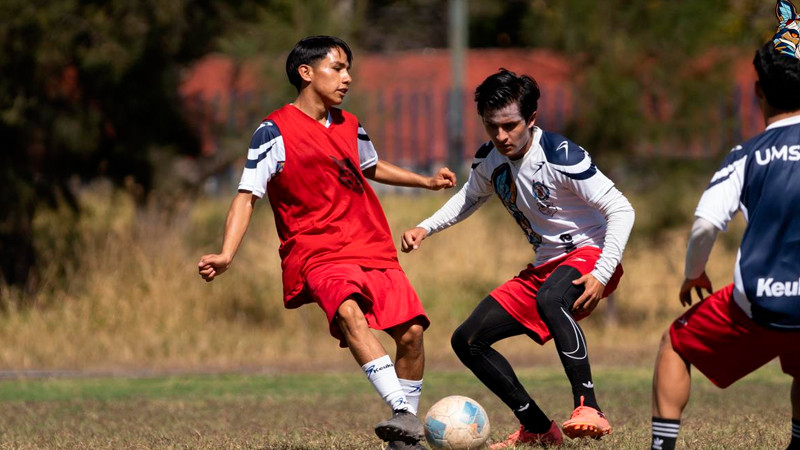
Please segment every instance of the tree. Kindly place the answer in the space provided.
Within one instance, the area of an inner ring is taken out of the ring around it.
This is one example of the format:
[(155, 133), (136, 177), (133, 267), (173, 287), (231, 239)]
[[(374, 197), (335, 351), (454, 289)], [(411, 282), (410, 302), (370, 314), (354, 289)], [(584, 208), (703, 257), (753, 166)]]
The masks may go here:
[(47, 1), (6, 0), (0, 3), (0, 73), (0, 140), (5, 147), (0, 156), (0, 282), (32, 286), (31, 269), (36, 263), (32, 222), (37, 209), (64, 201), (77, 210), (72, 187), (73, 182), (103, 176), (117, 183), (134, 183), (145, 191), (152, 187), (153, 151), (193, 154), (198, 147), (181, 114), (177, 96), (180, 68), (208, 51), (228, 24), (244, 19), (252, 6), (251, 2), (201, 0), (145, 1), (132, 0), (88, 1), (69, 0)]
[(770, 38), (775, 25), (774, 4), (760, 0), (650, 1), (632, 2), (621, 0), (598, 2), (591, 0), (531, 1), (523, 22), (520, 41), (525, 45), (547, 47), (562, 51), (572, 60), (581, 83), (580, 101), (581, 117), (571, 134), (580, 141), (596, 147), (628, 154), (642, 139), (651, 142), (679, 138), (677, 142), (686, 142), (709, 126), (709, 117), (718, 112), (721, 104), (727, 103), (731, 75), (730, 58), (745, 53), (752, 55), (755, 48)]

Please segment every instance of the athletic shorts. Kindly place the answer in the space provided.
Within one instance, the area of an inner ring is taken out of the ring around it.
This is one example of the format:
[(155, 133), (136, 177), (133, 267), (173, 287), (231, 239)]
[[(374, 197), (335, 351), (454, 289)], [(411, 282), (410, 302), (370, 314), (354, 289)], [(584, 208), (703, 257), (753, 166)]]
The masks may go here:
[(684, 360), (693, 365), (718, 387), (725, 388), (746, 375), (754, 371), (776, 357), (779, 357), (783, 372), (795, 377), (800, 376), (800, 332), (768, 329), (757, 324), (745, 314), (733, 299), (733, 284), (715, 292), (691, 308), (673, 322), (670, 328), (670, 335), (673, 348)]
[[(601, 252), (600, 248), (587, 246), (579, 248), (561, 257), (536, 266), (530, 265), (516, 276), (494, 290), (490, 294), (503, 308), (525, 327), (533, 332), (532, 338), (541, 345), (547, 342), (551, 337), (549, 330), (538, 314), (536, 303), (536, 296), (539, 289), (556, 268), (563, 266), (569, 266), (575, 268), (583, 275), (591, 272), (600, 256)], [(618, 265), (615, 271), (604, 290), (603, 297), (610, 295), (616, 288), (623, 273), (622, 265)], [(589, 313), (572, 316), (578, 321), (589, 315)]]
[(311, 297), (325, 312), (329, 325), (330, 334), (339, 340), (341, 348), (347, 347), (343, 334), (334, 318), (340, 305), (348, 298), (352, 298), (358, 302), (371, 329), (385, 330), (407, 322), (415, 318), (420, 318), (420, 322), (426, 329), (430, 322), (418, 297), (403, 271), (398, 269), (367, 269), (355, 264), (333, 263), (314, 267), (305, 275), (305, 290)]

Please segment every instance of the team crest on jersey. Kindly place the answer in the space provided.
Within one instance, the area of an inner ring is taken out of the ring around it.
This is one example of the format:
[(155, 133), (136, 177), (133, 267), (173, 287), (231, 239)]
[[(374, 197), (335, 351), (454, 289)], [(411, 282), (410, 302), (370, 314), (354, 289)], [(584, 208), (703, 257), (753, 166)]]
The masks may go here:
[(533, 193), (537, 202), (537, 208), (541, 213), (553, 217), (558, 210), (550, 200), (550, 189), (540, 182), (534, 182), (533, 187)]
[(524, 232), (530, 244), (532, 244), (536, 251), (542, 242), (542, 236), (534, 231), (531, 226), (529, 221), (519, 209), (516, 204), (517, 194), (517, 187), (510, 168), (508, 164), (502, 164), (495, 169), (492, 175), (492, 181), (495, 191), (507, 210), (517, 222)]
[(779, 23), (777, 30), (773, 38), (773, 43), (776, 50), (785, 55), (800, 59), (800, 22), (795, 8), (791, 1), (787, 0), (778, 0), (776, 6), (776, 13)]
[(345, 158), (341, 160), (338, 159), (332, 155), (329, 156), (338, 167), (338, 176), (340, 183), (357, 194), (362, 194), (364, 191), (364, 187), (360, 178), (357, 170), (353, 163), (349, 159)]

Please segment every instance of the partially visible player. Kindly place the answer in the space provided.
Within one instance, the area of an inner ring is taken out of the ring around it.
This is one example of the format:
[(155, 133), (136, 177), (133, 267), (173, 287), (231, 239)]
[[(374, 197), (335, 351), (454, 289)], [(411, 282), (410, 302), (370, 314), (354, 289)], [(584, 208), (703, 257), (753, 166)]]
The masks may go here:
[[(712, 178), (697, 207), (686, 256), (685, 277), (679, 295), (682, 304), (691, 305), (693, 288), (702, 300), (677, 319), (663, 336), (656, 362), (653, 383), (652, 450), (673, 450), (676, 445), (682, 412), (690, 399), (690, 365), (694, 366), (720, 388), (725, 388), (775, 358), (779, 358), (783, 371), (794, 378), (791, 389), (792, 419), (790, 450), (800, 450), (800, 284), (800, 61), (797, 46), (800, 35), (795, 9), (789, 1), (781, 0), (776, 3), (780, 25), (774, 39), (757, 50), (753, 63), (758, 75), (755, 89), (767, 126), (765, 131), (732, 150)], [(712, 292), (712, 285), (704, 269), (719, 230), (723, 231), (739, 209), (748, 223), (740, 246), (734, 271), (734, 282), (702, 299), (702, 289)], [(764, 443), (764, 447), (772, 447), (774, 443)]]
[(518, 224), (536, 253), (536, 260), (515, 277), (491, 292), (452, 335), (452, 346), (463, 363), (512, 410), (521, 423), (520, 430), (491, 448), (504, 448), (522, 445), (560, 445), (563, 440), (561, 430), (537, 405), (520, 383), (508, 361), (491, 347), (496, 341), (524, 334), (542, 345), (552, 337), (572, 388), (574, 403), (571, 418), (563, 424), (564, 433), (573, 438), (588, 436), (598, 438), (611, 432), (611, 428), (596, 399), (585, 338), (577, 321), (589, 315), (601, 300), (614, 290), (622, 274), (620, 262), (634, 219), (634, 211), (627, 199), (614, 187), (614, 183), (598, 170), (586, 150), (564, 137), (538, 128), (535, 124), (540, 91), (534, 79), (502, 69), (477, 86), (475, 97), (478, 111), (490, 140), (477, 151), (470, 176), (465, 186), (432, 216), (402, 235), (402, 249), (407, 252), (417, 248), (426, 237), (464, 220), (495, 193)]
[[(422, 424), (416, 416), (422, 384), (424, 364), (423, 331), (430, 324), (422, 306), (399, 264), (389, 227), (376, 195), (364, 177), (383, 183), (436, 190), (455, 186), (455, 175), (444, 167), (434, 177), (423, 177), (380, 160), (367, 134), (354, 116), (334, 106), (341, 104), (350, 87), (352, 53), (345, 41), (329, 36), (312, 36), (298, 42), (287, 58), (286, 69), (289, 80), (299, 91), (295, 101), (271, 113), (257, 128), (252, 138), (238, 193), (229, 209), (221, 254), (202, 255), (198, 267), (200, 275), (209, 282), (229, 268), (247, 229), (255, 203), (266, 194), (273, 210), (280, 242), (285, 308), (296, 308), (306, 303), (317, 303), (327, 315), (330, 333), (349, 349), (369, 380), (393, 412), (392, 418), (377, 424), (375, 433), (393, 448), (423, 448), (419, 442), (424, 436)], [(397, 351), (394, 364), (371, 329), (384, 330), (395, 340)]]

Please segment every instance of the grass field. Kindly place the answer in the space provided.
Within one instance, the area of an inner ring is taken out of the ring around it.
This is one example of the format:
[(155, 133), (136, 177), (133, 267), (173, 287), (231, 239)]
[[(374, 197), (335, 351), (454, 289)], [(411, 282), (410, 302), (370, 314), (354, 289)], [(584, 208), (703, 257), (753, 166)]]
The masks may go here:
[[(29, 449), (49, 448), (62, 449), (145, 449), (156, 448), (179, 449), (379, 449), (382, 443), (372, 433), (372, 427), (389, 413), (360, 373), (354, 371), (325, 373), (196, 375), (149, 378), (100, 378), (9, 380), (0, 383), (0, 448)], [(699, 375), (694, 378), (692, 399), (684, 417), (679, 445), (683, 449), (767, 449), (786, 448), (789, 434), (788, 379), (774, 362), (726, 390), (719, 390)], [(597, 367), (594, 376), (600, 400), (614, 427), (613, 434), (598, 441), (570, 441), (565, 448), (622, 449), (643, 449), (649, 445), (651, 369), (644, 368)], [(479, 401), (486, 409), (491, 421), (491, 440), (501, 440), (516, 427), (512, 414), (466, 370), (428, 371), (420, 409), (424, 411), (437, 399), (450, 394), (467, 395)], [(521, 379), (545, 411), (559, 422), (566, 419), (572, 407), (568, 384), (560, 368), (554, 366), (520, 372)]]
[[(35, 221), (41, 260), (37, 293), (0, 286), (0, 377), (22, 377), (0, 382), (0, 449), (75, 448), (147, 448), (360, 449), (381, 447), (371, 428), (388, 414), (347, 353), (327, 333), (322, 312), (312, 305), (287, 312), (282, 306), (278, 244), (268, 205), (260, 204), (232, 269), (212, 284), (202, 283), (195, 268), (200, 254), (218, 251), (229, 199), (204, 199), (175, 204), (172, 213), (156, 208), (135, 208), (129, 196), (104, 186), (93, 186), (81, 194), (82, 213), (79, 217), (64, 209), (42, 213)], [(710, 171), (699, 176), (645, 177), (637, 190), (621, 186), (637, 210), (637, 221), (624, 256), (625, 275), (612, 300), (606, 301), (582, 325), (589, 344), (600, 401), (614, 426), (615, 434), (598, 442), (571, 442), (568, 448), (639, 449), (649, 444), (651, 368), (662, 331), (683, 310), (677, 298), (691, 213)], [(398, 256), (433, 323), (425, 333), (427, 368), (422, 411), (444, 395), (465, 394), (480, 401), (491, 415), (493, 440), (500, 440), (515, 429), (514, 416), (461, 366), (448, 345), (451, 332), (492, 288), (519, 272), (534, 256), (516, 224), (495, 200), (465, 222), (424, 242), (422, 251)], [(788, 381), (773, 364), (726, 391), (720, 391), (698, 376), (681, 437), (682, 449), (783, 448), (789, 437)], [(572, 409), (568, 385), (552, 345), (541, 348), (520, 337), (496, 344), (521, 372), (523, 381), (543, 408), (561, 423)], [(450, 193), (417, 195), (382, 195), (381, 201), (395, 237), (437, 209)], [(742, 221), (720, 237), (706, 270), (717, 288), (730, 282)], [(24, 379), (40, 371), (65, 370), (78, 378)], [(236, 375), (193, 375), (151, 378), (130, 376), (143, 373), (192, 373), (240, 373)], [(86, 373), (115, 373), (122, 377), (86, 377)], [(393, 354), (389, 339), (378, 334)]]

